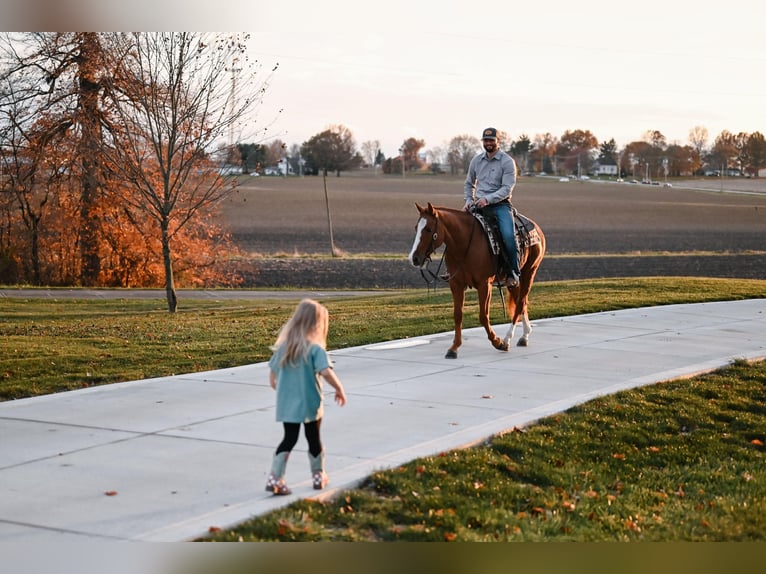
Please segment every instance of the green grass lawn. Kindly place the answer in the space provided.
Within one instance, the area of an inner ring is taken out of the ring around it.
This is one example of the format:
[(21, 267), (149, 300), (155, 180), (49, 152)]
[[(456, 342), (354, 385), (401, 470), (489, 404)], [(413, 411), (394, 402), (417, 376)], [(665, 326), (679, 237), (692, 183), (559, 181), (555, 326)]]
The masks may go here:
[(543, 420), (523, 430), (514, 429), (479, 447), (445, 452), (371, 475), (361, 486), (327, 502), (303, 500), (254, 519), (234, 529), (214, 534), (213, 541), (577, 541), (762, 541), (766, 539), (766, 406), (763, 401), (766, 386), (766, 362), (753, 364), (738, 363), (722, 371), (697, 378), (654, 385), (599, 398)]
[[(596, 399), (522, 429), (513, 429), (479, 447), (446, 452), (372, 475), (359, 487), (326, 502), (300, 501), (210, 538), (214, 540), (480, 541), (738, 541), (766, 540), (766, 477), (764, 453), (766, 438), (766, 363), (737, 363), (727, 369), (691, 380), (667, 382)], [(7, 400), (120, 381), (222, 368), (267, 360), (278, 329), (294, 309), (295, 301), (251, 301), (217, 302), (187, 298), (173, 316), (164, 310), (164, 301), (0, 299), (0, 396)], [(531, 319), (645, 306), (764, 297), (766, 281), (686, 278), (639, 278), (540, 283), (531, 293)], [(433, 294), (419, 291), (390, 292), (379, 296), (325, 301), (331, 313), (330, 349), (339, 348), (451, 330), (451, 299), (446, 289)], [(478, 326), (474, 291), (467, 305), (466, 327)], [(497, 301), (493, 311), (494, 323), (505, 322)]]
[[(103, 384), (225, 368), (267, 360), (278, 330), (294, 309), (296, 301), (214, 301), (188, 298), (181, 299), (178, 313), (168, 314), (164, 301), (36, 299), (0, 298), (0, 400), (16, 399)], [(766, 281), (752, 280), (684, 278), (629, 278), (537, 283), (530, 296), (530, 319), (534, 319), (654, 305), (763, 297), (766, 293)], [(452, 330), (451, 296), (446, 288), (433, 293), (422, 290), (398, 291), (370, 297), (325, 300), (331, 316), (328, 348), (335, 349)], [(464, 319), (466, 328), (479, 326), (475, 291), (470, 290)], [(506, 322), (496, 292), (491, 316), (495, 324)]]

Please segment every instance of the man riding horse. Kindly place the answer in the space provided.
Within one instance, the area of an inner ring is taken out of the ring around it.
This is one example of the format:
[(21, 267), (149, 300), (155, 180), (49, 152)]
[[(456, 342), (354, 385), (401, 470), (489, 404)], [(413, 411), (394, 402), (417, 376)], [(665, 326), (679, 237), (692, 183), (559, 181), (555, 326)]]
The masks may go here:
[(506, 286), (513, 288), (518, 285), (520, 276), (518, 248), (514, 230), (511, 199), (516, 180), (516, 165), (513, 159), (499, 147), (500, 142), (495, 128), (489, 127), (482, 132), (482, 143), (485, 151), (476, 155), (470, 163), (464, 187), (465, 211), (469, 212), (476, 208), (480, 208), (496, 219), (499, 232), (502, 238), (502, 245), (505, 261), (509, 267), (506, 271)]

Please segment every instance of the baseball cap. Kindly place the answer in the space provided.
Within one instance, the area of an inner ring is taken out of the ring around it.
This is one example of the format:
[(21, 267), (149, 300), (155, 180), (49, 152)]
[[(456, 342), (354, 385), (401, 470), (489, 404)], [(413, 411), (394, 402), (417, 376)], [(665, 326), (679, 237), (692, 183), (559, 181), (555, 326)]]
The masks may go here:
[(482, 134), (482, 139), (497, 139), (497, 131), (494, 127), (485, 128)]

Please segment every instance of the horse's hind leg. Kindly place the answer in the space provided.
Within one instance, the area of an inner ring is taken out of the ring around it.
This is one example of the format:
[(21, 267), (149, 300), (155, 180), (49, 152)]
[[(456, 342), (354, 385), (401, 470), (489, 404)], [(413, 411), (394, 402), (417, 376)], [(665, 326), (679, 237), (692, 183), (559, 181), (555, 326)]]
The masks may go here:
[(516, 346), (521, 346), (526, 347), (529, 343), (529, 337), (532, 331), (532, 327), (525, 309), (522, 319), (523, 329), (523, 333)]
[[(508, 315), (511, 319), (511, 323), (508, 331), (504, 339), (504, 343), (509, 346), (515, 334), (519, 321), (522, 321), (523, 331), (522, 335), (516, 345), (524, 347), (528, 346), (529, 338), (532, 328), (528, 318), (527, 305), (529, 287), (524, 284), (523, 278), (521, 288), (509, 289), (508, 294), (508, 302), (507, 309)], [(520, 289), (519, 293), (515, 289)]]
[(513, 322), (512, 322), (509, 328), (505, 337), (504, 338), (504, 344), (508, 347), (513, 338), (515, 334), (517, 323)]

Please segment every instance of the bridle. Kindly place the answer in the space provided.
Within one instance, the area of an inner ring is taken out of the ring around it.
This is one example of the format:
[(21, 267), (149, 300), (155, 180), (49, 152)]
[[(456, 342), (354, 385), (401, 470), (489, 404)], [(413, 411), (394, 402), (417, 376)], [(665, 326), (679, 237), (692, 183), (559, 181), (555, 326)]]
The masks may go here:
[[(460, 271), (460, 266), (453, 274), (439, 274), (446, 254), (446, 244), (438, 266), (436, 272), (431, 271), (428, 265), (432, 260), (430, 256), (436, 249), (435, 245), (438, 239), (438, 229), (439, 219), (434, 216), (435, 222), (434, 231), (431, 237), (431, 241), (426, 251), (425, 258), (426, 264), (420, 267), (421, 276), (429, 286), (433, 284), (438, 280), (448, 282), (451, 276)], [(474, 217), (469, 238), (462, 261), (465, 261), (471, 245), (477, 223)], [(430, 280), (426, 275), (427, 273), (430, 277)]]
[[(431, 271), (428, 266), (432, 260), (430, 256), (435, 252), (436, 248), (435, 244), (438, 239), (438, 228), (439, 220), (435, 217), (435, 222), (434, 231), (431, 238), (431, 241), (424, 256), (425, 264), (420, 266), (420, 273), (427, 285), (433, 285), (438, 279), (447, 280), (440, 276), (439, 272), (443, 263), (446, 252), (446, 244), (436, 272)], [(431, 278), (426, 277), (426, 272)]]

